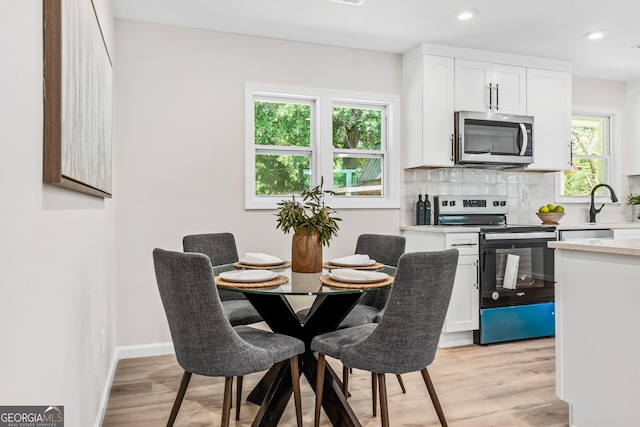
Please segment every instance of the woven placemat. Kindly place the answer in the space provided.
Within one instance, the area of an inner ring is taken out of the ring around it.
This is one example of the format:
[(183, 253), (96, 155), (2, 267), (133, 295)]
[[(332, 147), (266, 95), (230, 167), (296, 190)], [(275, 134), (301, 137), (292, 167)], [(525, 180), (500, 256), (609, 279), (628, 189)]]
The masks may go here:
[(278, 277), (267, 281), (257, 282), (233, 282), (222, 279), (218, 276), (215, 276), (215, 280), (217, 285), (226, 287), (241, 288), (262, 288), (275, 287), (287, 283), (290, 279), (287, 277), (282, 275), (278, 275)]
[(283, 263), (275, 265), (261, 266), (252, 265), (246, 264), (243, 263), (238, 261), (238, 262), (233, 263), (233, 266), (238, 268), (249, 269), (265, 269), (263, 270), (279, 269), (289, 267), (291, 264), (290, 260)]
[(331, 262), (327, 262), (323, 264), (323, 267), (329, 269), (343, 269), (366, 270), (378, 270), (384, 268), (384, 264), (377, 262), (369, 266), (340, 266), (329, 263)]
[(324, 284), (330, 287), (340, 288), (357, 289), (373, 288), (382, 287), (386, 286), (393, 283), (394, 277), (390, 276), (384, 280), (378, 282), (370, 283), (349, 283), (338, 281), (333, 279), (328, 275), (322, 275), (319, 280)]

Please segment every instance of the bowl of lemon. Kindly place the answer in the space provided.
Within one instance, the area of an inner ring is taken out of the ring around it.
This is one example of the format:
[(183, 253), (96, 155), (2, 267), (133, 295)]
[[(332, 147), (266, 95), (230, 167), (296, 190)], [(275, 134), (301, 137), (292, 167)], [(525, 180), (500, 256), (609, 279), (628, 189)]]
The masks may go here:
[(536, 214), (540, 219), (544, 225), (555, 225), (559, 224), (560, 219), (565, 215), (563, 206), (559, 205), (548, 204), (548, 205), (541, 206)]

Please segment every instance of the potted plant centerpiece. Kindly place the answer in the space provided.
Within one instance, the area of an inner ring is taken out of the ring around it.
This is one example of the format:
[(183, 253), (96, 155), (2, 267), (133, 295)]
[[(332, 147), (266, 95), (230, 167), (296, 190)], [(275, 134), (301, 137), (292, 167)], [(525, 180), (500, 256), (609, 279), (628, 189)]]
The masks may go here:
[(321, 180), (321, 184), (311, 189), (306, 189), (301, 192), (301, 202), (293, 195), (291, 200), (284, 200), (278, 203), (277, 224), (276, 228), (282, 229), (285, 233), (294, 232), (292, 240), (292, 272), (322, 272), (322, 245), (329, 247), (331, 238), (336, 236), (339, 228), (338, 221), (342, 220), (334, 215), (338, 212), (325, 204), (324, 199), (325, 194), (336, 194), (330, 190), (322, 190), (323, 180)]
[(631, 206), (632, 208), (632, 220), (635, 221), (640, 221), (640, 195), (636, 195), (630, 194), (627, 197), (627, 204)]

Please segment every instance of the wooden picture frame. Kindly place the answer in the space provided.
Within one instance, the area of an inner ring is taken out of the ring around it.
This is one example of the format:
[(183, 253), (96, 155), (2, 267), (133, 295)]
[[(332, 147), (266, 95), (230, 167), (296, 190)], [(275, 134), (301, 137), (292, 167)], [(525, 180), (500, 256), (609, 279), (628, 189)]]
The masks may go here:
[(44, 86), (44, 129), (43, 182), (104, 198), (112, 197), (112, 64), (95, 9), (91, 0), (43, 0), (44, 42), (43, 56)]

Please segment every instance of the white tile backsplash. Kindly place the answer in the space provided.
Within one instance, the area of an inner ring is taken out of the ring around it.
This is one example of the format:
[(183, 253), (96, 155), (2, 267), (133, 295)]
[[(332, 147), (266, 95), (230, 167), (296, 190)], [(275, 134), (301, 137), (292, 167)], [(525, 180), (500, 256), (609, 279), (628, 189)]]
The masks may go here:
[[(492, 195), (501, 195), (508, 196), (510, 209), (506, 220), (511, 224), (539, 224), (541, 220), (535, 215), (540, 205), (554, 203), (556, 173), (514, 172), (499, 170), (464, 168), (443, 168), (439, 169), (413, 169), (405, 170), (404, 175), (402, 218), (402, 225), (415, 225), (415, 204), (419, 194), (428, 194), (432, 204), (434, 195), (471, 195), (475, 196)], [(631, 222), (631, 207), (626, 205), (626, 198), (629, 193), (640, 194), (640, 176), (628, 177), (621, 189), (623, 193), (618, 195), (620, 203), (605, 205), (604, 209), (598, 214), (597, 221), (601, 223)], [(589, 203), (581, 204), (564, 204), (566, 216), (562, 219), (562, 224), (578, 224), (588, 222)]]

